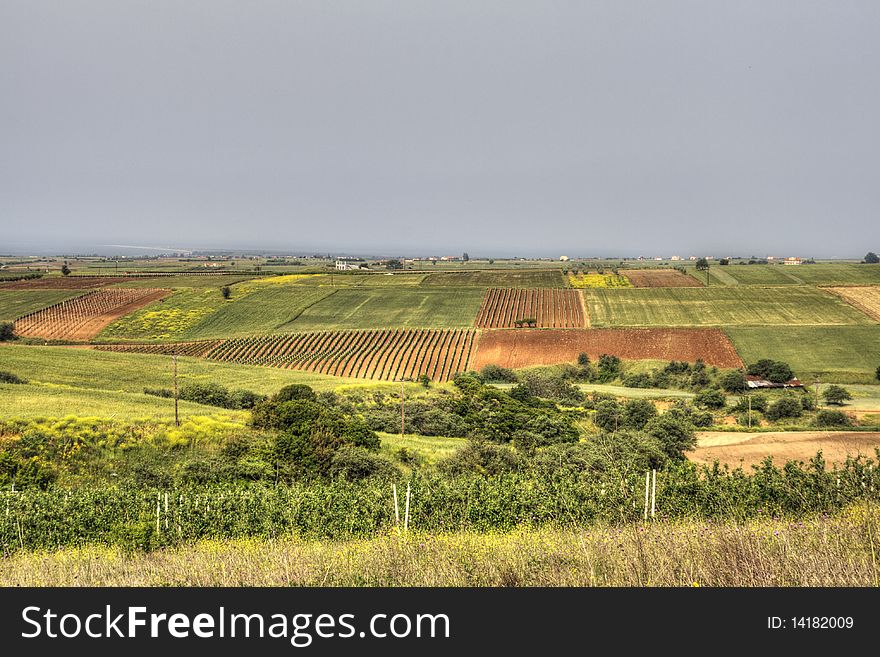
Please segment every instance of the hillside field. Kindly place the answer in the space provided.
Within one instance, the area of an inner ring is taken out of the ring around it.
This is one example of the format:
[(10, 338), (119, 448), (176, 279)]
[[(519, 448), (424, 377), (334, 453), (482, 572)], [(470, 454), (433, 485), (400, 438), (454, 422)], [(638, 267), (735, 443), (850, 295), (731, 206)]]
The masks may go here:
[(778, 325), (831, 325), (870, 324), (871, 319), (832, 294), (810, 287), (772, 288), (752, 287), (702, 288), (641, 288), (606, 290), (600, 289), (587, 289), (583, 291), (591, 319), (593, 327), (685, 326)]
[(84, 293), (80, 290), (49, 290), (45, 289), (31, 290), (5, 290), (0, 290), (0, 321), (13, 321), (19, 317), (38, 311), (63, 301), (77, 297)]
[(484, 290), (479, 288), (463, 289), (437, 288), (433, 289), (401, 287), (397, 288), (344, 288), (305, 309), (297, 318), (285, 325), (285, 330), (298, 331), (329, 329), (421, 328), (447, 328), (472, 326), (484, 296)]
[(781, 360), (789, 363), (797, 375), (810, 384), (817, 375), (822, 381), (844, 383), (877, 383), (875, 372), (880, 363), (880, 326), (829, 326), (743, 327), (733, 327), (726, 330), (738, 352), (747, 364), (763, 358)]

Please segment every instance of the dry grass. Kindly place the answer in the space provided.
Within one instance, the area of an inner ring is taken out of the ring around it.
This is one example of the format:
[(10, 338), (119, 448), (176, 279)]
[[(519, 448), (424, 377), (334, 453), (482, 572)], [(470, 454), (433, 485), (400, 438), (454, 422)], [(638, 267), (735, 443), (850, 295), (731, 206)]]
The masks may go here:
[(880, 553), (880, 512), (862, 505), (834, 517), (801, 522), (770, 520), (741, 525), (688, 522), (567, 530), (522, 531), (509, 534), (387, 535), (364, 541), (338, 542), (306, 542), (294, 538), (270, 541), (213, 541), (173, 550), (131, 554), (99, 547), (17, 555), (0, 560), (0, 586), (147, 586), (170, 585), (221, 586), (761, 586), (879, 586), (880, 574), (877, 558)]

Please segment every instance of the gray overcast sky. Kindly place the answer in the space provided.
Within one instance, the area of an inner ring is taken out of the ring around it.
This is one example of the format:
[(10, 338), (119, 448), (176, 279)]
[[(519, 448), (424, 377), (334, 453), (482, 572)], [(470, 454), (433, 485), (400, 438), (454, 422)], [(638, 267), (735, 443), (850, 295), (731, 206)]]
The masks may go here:
[(846, 1), (520, 1), (152, 0), (0, 0), (0, 252), (91, 249), (98, 244), (263, 248), (381, 253), (461, 253), (491, 255), (762, 254), (858, 257), (880, 249), (880, 1)]

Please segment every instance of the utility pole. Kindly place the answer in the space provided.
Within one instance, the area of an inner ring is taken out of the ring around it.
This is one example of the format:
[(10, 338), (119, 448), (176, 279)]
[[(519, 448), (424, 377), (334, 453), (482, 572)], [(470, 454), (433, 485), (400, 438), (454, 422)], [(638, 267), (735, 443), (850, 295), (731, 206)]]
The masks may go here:
[(178, 378), (178, 358), (176, 354), (172, 355), (174, 367), (174, 399), (175, 421), (175, 426), (180, 426), (179, 417), (179, 401)]

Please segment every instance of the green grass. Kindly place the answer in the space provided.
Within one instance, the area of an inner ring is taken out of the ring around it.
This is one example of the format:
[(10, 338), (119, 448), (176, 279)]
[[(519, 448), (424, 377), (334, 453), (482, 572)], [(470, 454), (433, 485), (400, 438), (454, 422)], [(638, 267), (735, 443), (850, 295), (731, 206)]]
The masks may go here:
[[(849, 384), (844, 387), (852, 394), (853, 399), (845, 403), (845, 405), (840, 407), (826, 404), (820, 397), (820, 405), (824, 408), (838, 409), (845, 410), (857, 409), (861, 411), (880, 412), (880, 381), (875, 385), (853, 384)], [(820, 395), (831, 384), (819, 384)], [(815, 386), (811, 386), (811, 390), (815, 390)]]
[(22, 316), (42, 309), (56, 303), (82, 295), (86, 292), (82, 290), (0, 290), (0, 321), (12, 321)]
[(180, 288), (174, 290), (171, 296), (164, 298), (119, 319), (108, 326), (97, 336), (97, 340), (175, 340), (186, 339), (190, 331), (226, 303), (221, 294), (219, 288)]
[(876, 369), (880, 364), (880, 325), (867, 326), (841, 326), (741, 327), (728, 328), (727, 332), (745, 363), (752, 363), (764, 357), (788, 362), (799, 377), (811, 384), (817, 375), (822, 381), (844, 383), (876, 383), (875, 375)]
[(754, 287), (710, 287), (706, 288), (671, 288), (587, 289), (583, 291), (594, 327), (634, 326), (671, 326), (788, 325), (827, 325), (870, 324), (870, 318), (829, 293), (811, 287), (768, 288)]
[(424, 286), (469, 287), (506, 287), (529, 288), (534, 287), (557, 288), (566, 286), (566, 280), (560, 270), (509, 270), (493, 271), (465, 271), (429, 274), (421, 284)]
[(142, 280), (134, 280), (116, 284), (117, 287), (154, 288), (164, 288), (168, 289), (183, 288), (214, 288), (218, 290), (224, 286), (228, 286), (254, 278), (260, 274), (225, 274), (218, 275), (189, 276), (185, 275), (173, 276), (162, 276), (154, 278), (146, 278)]
[(472, 326), (484, 295), (483, 289), (367, 288), (340, 289), (303, 311), (299, 317), (286, 325), (285, 330), (296, 331), (330, 329), (359, 329), (413, 327), (459, 327)]
[(319, 285), (344, 288), (349, 287), (384, 287), (415, 286), (420, 285), (427, 275), (426, 273), (378, 272), (373, 274), (359, 273), (346, 273), (322, 274), (297, 281), (297, 285), (308, 286)]
[(452, 455), (458, 449), (467, 444), (467, 439), (463, 438), (432, 436), (425, 436), (414, 434), (406, 434), (402, 437), (398, 434), (393, 434), (382, 432), (378, 432), (381, 442), (381, 451), (391, 459), (395, 459), (395, 453), (402, 447), (414, 452), (423, 458), (428, 465), (435, 465), (437, 461)]
[[(142, 392), (144, 388), (169, 388), (173, 385), (172, 372), (172, 359), (168, 356), (109, 352), (75, 348), (16, 345), (1, 345), (0, 350), (0, 370), (10, 371), (34, 383), (48, 383), (107, 391)], [(272, 394), (285, 385), (301, 382), (323, 392), (344, 388), (380, 389), (396, 393), (400, 390), (400, 384), (375, 382), (362, 379), (349, 379), (284, 369), (213, 362), (195, 358), (179, 357), (179, 383), (196, 382), (215, 382), (233, 389), (246, 389), (263, 394)], [(423, 389), (419, 384), (413, 383), (406, 386), (414, 394)]]
[[(720, 266), (715, 263), (710, 266), (710, 285), (815, 285), (880, 284), (880, 265), (868, 265), (853, 263), (821, 263), (795, 266), (777, 265), (757, 265), (735, 264)], [(705, 273), (694, 273), (701, 280), (705, 280)]]
[(694, 393), (679, 390), (650, 388), (632, 388), (624, 386), (601, 384), (578, 384), (578, 386), (584, 393), (597, 392), (624, 398), (639, 399), (689, 399), (694, 397)]
[[(174, 415), (173, 400), (147, 395), (142, 393), (100, 390), (43, 384), (12, 385), (0, 383), (0, 419), (15, 418), (33, 419), (38, 418), (58, 418), (70, 416), (121, 419), (161, 419), (173, 421)], [(233, 411), (182, 401), (179, 407), (180, 418), (223, 415), (232, 419), (244, 422), (249, 414), (241, 411)]]
[(202, 320), (183, 332), (180, 336), (190, 339), (229, 337), (277, 332), (284, 332), (290, 329), (289, 324), (308, 308), (336, 291), (330, 288), (310, 288), (292, 285), (266, 285), (254, 291), (222, 302), (215, 311), (209, 314)]

